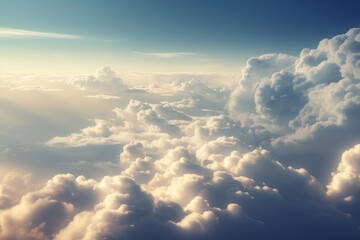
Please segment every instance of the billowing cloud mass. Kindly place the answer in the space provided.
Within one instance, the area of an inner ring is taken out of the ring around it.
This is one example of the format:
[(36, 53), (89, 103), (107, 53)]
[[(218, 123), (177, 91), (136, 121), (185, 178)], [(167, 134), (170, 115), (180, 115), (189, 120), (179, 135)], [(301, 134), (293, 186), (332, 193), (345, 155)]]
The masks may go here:
[[(345, 34), (321, 41), (316, 49), (304, 49), (298, 57), (284, 54), (268, 54), (249, 59), (238, 84), (232, 89), (221, 87), (207, 86), (203, 81), (195, 79), (177, 80), (147, 87), (144, 94), (163, 93), (167, 92), (174, 94), (155, 101), (131, 100), (127, 105), (114, 108), (112, 117), (94, 119), (93, 124), (67, 136), (57, 136), (46, 142), (47, 146), (60, 149), (99, 145), (118, 145), (122, 150), (118, 158), (120, 173), (96, 180), (70, 174), (58, 174), (40, 188), (29, 185), (28, 177), (10, 176), (2, 180), (0, 187), (0, 239), (257, 239), (360, 239), (360, 233), (360, 144), (360, 29), (351, 29)], [(96, 76), (72, 80), (72, 84), (90, 92), (95, 91), (113, 94), (114, 85), (124, 89), (122, 81), (109, 69), (105, 67)], [(23, 187), (23, 192), (10, 191), (14, 184)]]
[(359, 61), (360, 42), (359, 37), (360, 29), (351, 29), (345, 34), (321, 41), (316, 49), (304, 49), (297, 58), (281, 55), (267, 55), (249, 59), (238, 87), (232, 94), (228, 105), (229, 113), (233, 118), (238, 120), (245, 126), (256, 126), (266, 129), (274, 135), (271, 144), (275, 153), (285, 158), (292, 159), (289, 163), (294, 165), (294, 161), (303, 161), (304, 166), (323, 179), (336, 165), (339, 152), (344, 150), (360, 140), (360, 128), (358, 128), (360, 105)]
[[(119, 77), (116, 74), (110, 67), (105, 67), (98, 69), (95, 75), (79, 76), (69, 80), (68, 84), (79, 88), (81, 90), (96, 93), (112, 94), (116, 94), (124, 91), (128, 88), (123, 82), (123, 80)], [(100, 96), (102, 95), (97, 95)]]

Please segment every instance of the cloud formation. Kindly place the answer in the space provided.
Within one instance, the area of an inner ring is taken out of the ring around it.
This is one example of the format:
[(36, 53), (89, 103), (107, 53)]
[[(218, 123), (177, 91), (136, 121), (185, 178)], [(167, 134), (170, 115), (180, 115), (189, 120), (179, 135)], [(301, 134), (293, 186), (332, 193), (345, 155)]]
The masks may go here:
[[(264, 128), (273, 134), (272, 146), (279, 156), (290, 155), (296, 161), (306, 156), (308, 163), (304, 166), (323, 179), (336, 164), (336, 155), (360, 140), (359, 129), (356, 125), (359, 119), (359, 91), (358, 58), (360, 46), (359, 37), (360, 29), (350, 29), (347, 33), (330, 39), (325, 39), (321, 41), (316, 49), (304, 49), (297, 58), (281, 54), (265, 55), (250, 59), (244, 69), (242, 78), (230, 98), (228, 105), (229, 113), (233, 119), (239, 120), (243, 126)], [(322, 170), (318, 167), (328, 165)]]
[[(124, 107), (115, 107), (113, 117), (105, 119), (95, 119), (93, 125), (66, 136), (52, 138), (46, 144), (51, 147), (64, 148), (111, 144), (118, 145), (122, 150), (118, 158), (120, 173), (95, 180), (69, 174), (56, 175), (41, 188), (29, 187), (22, 193), (17, 194), (10, 191), (13, 181), (4, 180), (1, 185), (0, 239), (143, 239), (150, 236), (155, 239), (327, 239), (358, 239), (360, 235), (359, 195), (360, 157), (359, 120), (360, 94), (359, 75), (360, 29), (351, 29), (345, 34), (321, 41), (317, 49), (304, 49), (298, 57), (282, 54), (268, 54), (252, 58), (247, 63), (241, 79), (234, 89), (209, 86), (196, 79), (176, 80), (149, 87), (162, 92), (165, 88), (174, 95), (156, 101), (132, 100)], [(71, 81), (71, 83), (87, 92), (125, 89), (124, 85), (111, 69), (105, 67), (97, 75)], [(22, 187), (27, 180), (18, 180)]]
[(68, 84), (76, 87), (81, 90), (90, 92), (95, 93), (102, 93), (106, 95), (111, 94), (117, 94), (126, 90), (128, 87), (124, 84), (122, 79), (116, 75), (116, 73), (109, 67), (104, 67), (99, 69), (98, 69), (95, 75), (81, 76), (76, 77), (71, 79), (67, 81)]

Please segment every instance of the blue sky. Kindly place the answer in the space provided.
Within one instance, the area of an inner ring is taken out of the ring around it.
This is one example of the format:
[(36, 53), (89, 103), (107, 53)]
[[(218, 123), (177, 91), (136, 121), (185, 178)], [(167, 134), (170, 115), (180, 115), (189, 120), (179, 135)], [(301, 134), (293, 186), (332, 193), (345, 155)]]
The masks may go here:
[[(0, 38), (2, 71), (25, 71), (36, 70), (41, 72), (52, 71), (90, 71), (102, 63), (126, 71), (239, 71), (239, 65), (243, 65), (247, 58), (267, 52), (283, 52), (296, 55), (304, 46), (315, 47), (320, 39), (327, 38), (346, 31), (351, 27), (359, 26), (360, 20), (360, 2), (351, 0), (339, 1), (286, 1), (282, 0), (266, 1), (213, 1), (186, 0), (180, 1), (154, 0), (150, 1), (78, 0), (51, 1), (37, 0), (31, 1), (17, 0), (7, 1), (1, 0), (0, 27), (51, 33), (69, 34), (81, 36), (81, 40), (73, 39), (24, 38), (26, 39)], [(148, 53), (194, 53), (177, 55), (166, 58)], [(31, 69), (28, 63), (32, 63)]]
[[(38, 0), (32, 1), (2, 0), (0, 12), (0, 27), (81, 36), (82, 40), (29, 38), (23, 39), (4, 38), (0, 39), (2, 71), (58, 71), (63, 72), (90, 71), (99, 65), (107, 64), (124, 71), (237, 71), (247, 58), (267, 52), (283, 52), (296, 55), (304, 46), (315, 47), (319, 40), (347, 31), (351, 27), (358, 26), (360, 21), (360, 4), (356, 1), (285, 1), (281, 0), (269, 1), (197, 1), (169, 1), (163, 0), (141, 1), (126, 0), (120, 1), (109, 0), (105, 1), (88, 0), (70, 1), (50, 1)], [(155, 55), (139, 53), (195, 53), (188, 55), (182, 55), (165, 59)]]

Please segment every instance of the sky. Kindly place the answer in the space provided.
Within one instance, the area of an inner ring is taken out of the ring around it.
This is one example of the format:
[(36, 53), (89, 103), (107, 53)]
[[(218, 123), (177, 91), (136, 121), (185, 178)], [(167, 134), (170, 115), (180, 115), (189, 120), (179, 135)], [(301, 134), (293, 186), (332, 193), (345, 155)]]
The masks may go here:
[[(346, 31), (359, 23), (360, 19), (357, 13), (360, 8), (360, 4), (355, 1), (286, 1), (282, 0), (264, 1), (257, 0), (253, 1), (198, 1), (175, 1), (157, 0), (147, 1), (113, 0), (99, 1), (95, 0), (59, 1), (36, 0), (32, 1), (19, 0), (11, 1), (1, 0), (0, 27), (46, 33), (56, 33), (61, 35), (51, 37), (37, 34), (11, 35), (1, 34), (1, 67), (3, 72), (33, 72), (40, 73), (57, 72), (88, 73), (100, 64), (112, 66), (118, 71), (203, 72), (238, 72), (248, 58), (260, 54), (285, 52), (291, 54), (298, 54), (304, 44), (309, 47), (315, 47), (319, 40)], [(32, 65), (27, 64), (31, 60)]]
[(154, 0), (85, 0), (39, 1), (0, 0), (0, 240), (66, 240), (121, 239), (230, 240), (240, 239), (319, 240), (360, 240), (360, 14), (360, 4), (356, 0), (328, 1), (272, 1)]

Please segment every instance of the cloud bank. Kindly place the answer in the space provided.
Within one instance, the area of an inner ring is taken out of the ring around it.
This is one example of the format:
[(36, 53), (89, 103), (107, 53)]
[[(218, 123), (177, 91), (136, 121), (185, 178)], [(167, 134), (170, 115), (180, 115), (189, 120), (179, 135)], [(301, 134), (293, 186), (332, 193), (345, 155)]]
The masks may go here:
[[(113, 110), (113, 117), (94, 120), (94, 124), (69, 135), (53, 137), (46, 144), (51, 147), (69, 148), (99, 145), (118, 145), (122, 148), (118, 162), (121, 170), (119, 174), (95, 180), (69, 174), (56, 175), (40, 188), (30, 186), (22, 193), (11, 193), (13, 182), (6, 178), (1, 183), (0, 239), (142, 239), (150, 237), (157, 239), (358, 239), (360, 235), (359, 195), (360, 179), (359, 115), (360, 105), (360, 29), (351, 29), (345, 34), (322, 40), (316, 49), (304, 49), (298, 57), (284, 54), (268, 54), (249, 59), (238, 84), (233, 89), (208, 86), (197, 79), (177, 80), (149, 87), (148, 91), (166, 91), (174, 93), (173, 97), (151, 102), (132, 100), (124, 107), (118, 107)], [(89, 92), (100, 89), (106, 92), (116, 86), (125, 87), (114, 72), (106, 67), (95, 76), (74, 80), (70, 83)], [(24, 177), (19, 176), (15, 179), (22, 187), (29, 181)]]

